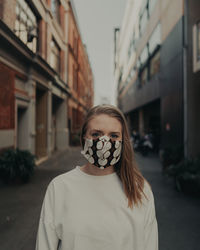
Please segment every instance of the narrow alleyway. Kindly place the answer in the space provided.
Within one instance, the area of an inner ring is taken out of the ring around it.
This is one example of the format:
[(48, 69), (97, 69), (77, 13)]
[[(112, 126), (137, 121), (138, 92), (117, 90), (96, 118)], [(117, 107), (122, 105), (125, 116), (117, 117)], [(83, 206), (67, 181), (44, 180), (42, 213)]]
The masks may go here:
[[(67, 171), (84, 162), (79, 148), (72, 148), (66, 152), (58, 153), (37, 168), (35, 174), (30, 183), (22, 186), (17, 185), (9, 187), (0, 186), (0, 196), (1, 200), (0, 207), (0, 250), (34, 250), (35, 240), (37, 229), (40, 210), (45, 191), (48, 184), (52, 178)], [(199, 237), (200, 233), (200, 201), (196, 198), (188, 197), (175, 191), (173, 187), (172, 181), (162, 176), (161, 171), (161, 166), (158, 159), (154, 157), (143, 158), (137, 154), (136, 159), (144, 175), (151, 184), (154, 193), (159, 231), (159, 238), (160, 250), (198, 250), (200, 241)]]

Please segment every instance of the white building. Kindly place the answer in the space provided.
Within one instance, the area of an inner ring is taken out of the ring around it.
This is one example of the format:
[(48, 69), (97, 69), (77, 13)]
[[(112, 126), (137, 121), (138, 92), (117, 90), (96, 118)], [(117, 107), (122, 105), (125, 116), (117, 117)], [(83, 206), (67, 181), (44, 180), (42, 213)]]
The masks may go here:
[(129, 121), (130, 129), (138, 130), (141, 134), (150, 132), (154, 134), (156, 139), (157, 149), (164, 149), (167, 147), (184, 149), (185, 156), (197, 156), (199, 153), (200, 132), (199, 134), (200, 118), (198, 112), (200, 87), (199, 83), (200, 65), (200, 15), (199, 10), (200, 6), (200, 2), (195, 0), (178, 0), (174, 1), (168, 0), (128, 0), (121, 28), (116, 40), (115, 59), (114, 63), (115, 67), (115, 83), (118, 87), (118, 105)]

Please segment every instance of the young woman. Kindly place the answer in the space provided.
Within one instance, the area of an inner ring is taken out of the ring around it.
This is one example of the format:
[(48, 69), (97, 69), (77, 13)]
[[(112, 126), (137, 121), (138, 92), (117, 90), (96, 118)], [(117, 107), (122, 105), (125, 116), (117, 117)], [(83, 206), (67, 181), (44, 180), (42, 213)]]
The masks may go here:
[(126, 121), (120, 110), (113, 106), (107, 105), (100, 105), (92, 108), (87, 115), (82, 128), (81, 141), (83, 148), (82, 153), (89, 162), (83, 166), (77, 166), (72, 170), (53, 179), (48, 187), (43, 204), (40, 219), (36, 245), (36, 250), (54, 250), (58, 249), (67, 250), (158, 250), (158, 235), (153, 193), (149, 185), (140, 172), (135, 164)]

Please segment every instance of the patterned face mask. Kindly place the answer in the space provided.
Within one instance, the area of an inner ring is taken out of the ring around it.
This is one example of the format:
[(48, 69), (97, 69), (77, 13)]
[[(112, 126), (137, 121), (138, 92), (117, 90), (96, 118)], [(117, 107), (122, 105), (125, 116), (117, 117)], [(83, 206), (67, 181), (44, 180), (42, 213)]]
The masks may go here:
[(121, 154), (122, 145), (122, 141), (114, 141), (110, 140), (110, 138), (106, 136), (102, 136), (102, 137), (92, 140), (94, 139), (85, 139), (85, 143), (84, 148), (81, 152), (84, 156), (91, 164), (103, 169), (109, 166), (114, 165), (119, 161)]

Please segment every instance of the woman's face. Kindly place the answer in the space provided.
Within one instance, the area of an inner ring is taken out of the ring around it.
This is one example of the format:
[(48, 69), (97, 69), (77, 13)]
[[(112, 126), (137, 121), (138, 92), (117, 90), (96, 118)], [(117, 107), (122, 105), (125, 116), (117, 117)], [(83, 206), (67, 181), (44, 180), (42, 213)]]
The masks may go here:
[(97, 139), (102, 136), (106, 135), (107, 136), (112, 140), (114, 141), (118, 140), (122, 140), (122, 126), (120, 122), (115, 118), (105, 114), (102, 114), (94, 116), (91, 120), (90, 120), (88, 124), (86, 133), (85, 137), (89, 139)]

